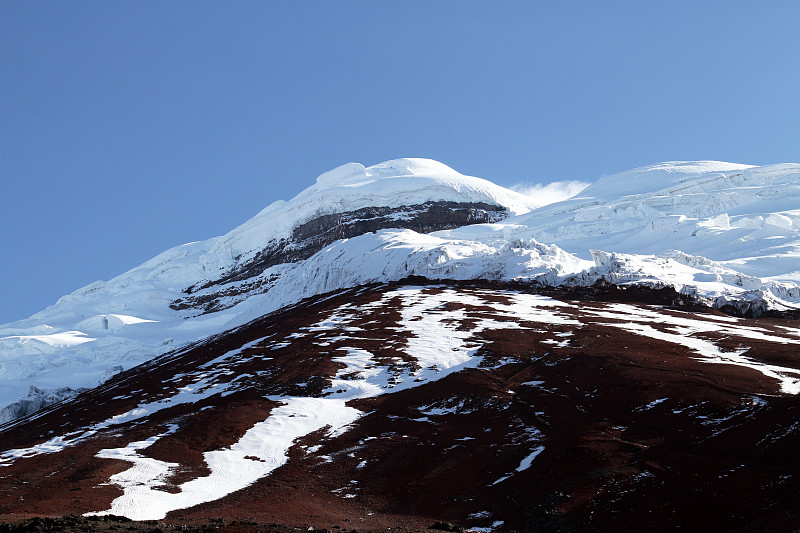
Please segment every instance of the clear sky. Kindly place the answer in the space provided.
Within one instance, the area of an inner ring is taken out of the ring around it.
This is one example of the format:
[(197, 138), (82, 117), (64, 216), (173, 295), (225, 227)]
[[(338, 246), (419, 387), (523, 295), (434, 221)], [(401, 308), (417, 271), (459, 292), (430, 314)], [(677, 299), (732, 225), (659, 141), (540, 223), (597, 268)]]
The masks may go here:
[(24, 318), (89, 282), (112, 277), (173, 246), (225, 233), (273, 201), (292, 197), (328, 169), (353, 160), (368, 165), (399, 157), (428, 157), (505, 186), (568, 180), (592, 181), (605, 174), (666, 160), (712, 159), (757, 164), (800, 161), (800, 2), (676, 1), (583, 2), (357, 1), (39, 1), (3, 0), (0, 11), (0, 323)]

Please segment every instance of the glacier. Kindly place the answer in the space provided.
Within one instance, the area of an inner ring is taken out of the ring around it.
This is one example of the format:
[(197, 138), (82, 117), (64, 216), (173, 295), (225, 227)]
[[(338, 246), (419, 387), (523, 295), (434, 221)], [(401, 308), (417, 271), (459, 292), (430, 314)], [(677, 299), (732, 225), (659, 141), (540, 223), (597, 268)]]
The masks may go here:
[[(800, 164), (783, 164), (758, 167), (710, 161), (661, 163), (601, 178), (571, 199), (544, 206), (526, 196), (475, 177), (465, 176), (433, 160), (406, 158), (371, 166), (349, 163), (321, 175), (313, 185), (288, 201), (276, 201), (252, 218), (223, 236), (175, 247), (110, 280), (92, 283), (28, 318), (0, 326), (0, 424), (30, 412), (31, 405), (42, 406), (99, 383), (118, 372), (179, 347), (242, 324), (310, 296), (363, 284), (389, 282), (412, 276), (446, 280), (480, 279), (530, 282), (545, 286), (573, 285), (588, 286), (603, 281), (620, 285), (639, 284), (656, 288), (669, 287), (704, 305), (756, 315), (769, 311), (798, 311), (800, 305)], [(298, 227), (325, 216), (376, 207), (397, 208), (422, 205), (432, 202), (494, 206), (502, 216), (495, 220), (427, 233), (390, 227), (330, 242), (308, 257), (271, 265), (243, 280), (229, 274), (256, 257), (264, 248), (285, 242)], [(198, 286), (198, 295), (213, 294), (222, 304), (213, 313), (174, 304)]]

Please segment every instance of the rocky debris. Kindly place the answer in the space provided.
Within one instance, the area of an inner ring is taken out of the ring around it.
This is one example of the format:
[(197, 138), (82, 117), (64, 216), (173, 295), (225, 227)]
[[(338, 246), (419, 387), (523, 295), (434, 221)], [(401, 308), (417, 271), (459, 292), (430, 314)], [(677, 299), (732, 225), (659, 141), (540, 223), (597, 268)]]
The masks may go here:
[(455, 525), (449, 522), (438, 521), (430, 525), (428, 529), (433, 530), (460, 533), (464, 532), (464, 527)]
[(221, 518), (215, 518), (203, 520), (159, 521), (133, 521), (124, 517), (111, 515), (101, 516), (78, 516), (17, 518), (0, 515), (0, 533), (62, 533), (111, 532), (164, 533), (170, 532), (191, 533), (297, 533), (307, 531), (315, 531), (319, 533), (419, 533), (423, 531), (399, 527), (374, 530), (350, 530), (338, 527), (330, 530), (325, 528), (318, 529), (313, 527), (295, 527), (274, 523), (262, 523), (247, 519), (225, 520)]

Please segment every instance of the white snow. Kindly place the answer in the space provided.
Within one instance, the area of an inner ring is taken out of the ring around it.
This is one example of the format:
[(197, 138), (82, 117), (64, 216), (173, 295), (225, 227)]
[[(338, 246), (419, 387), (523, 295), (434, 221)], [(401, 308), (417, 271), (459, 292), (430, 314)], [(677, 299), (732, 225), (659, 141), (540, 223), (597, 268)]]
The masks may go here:
[[(527, 456), (523, 458), (519, 466), (515, 470), (515, 472), (521, 472), (527, 469), (531, 466), (533, 462), (539, 454), (544, 451), (545, 447), (540, 445), (533, 449)], [(510, 478), (514, 474), (512, 473), (499, 478), (490, 485), (492, 486), (495, 485)]]
[[(400, 326), (405, 332), (406, 345), (402, 350), (415, 361), (412, 365), (398, 359), (390, 366), (377, 360), (374, 354), (359, 348), (343, 348), (346, 353), (332, 360), (344, 365), (334, 378), (326, 394), (348, 399), (368, 397), (418, 386), (424, 382), (438, 380), (456, 371), (477, 366), (482, 360), (474, 355), (480, 346), (474, 339), (476, 334), (487, 329), (518, 328), (526, 322), (579, 325), (580, 323), (560, 313), (558, 309), (572, 305), (541, 296), (500, 291), (509, 303), (492, 302), (492, 313), (502, 319), (476, 319), (468, 329), (463, 322), (467, 314), (462, 310), (446, 310), (444, 304), (455, 303), (479, 306), (485, 304), (484, 300), (466, 295), (452, 289), (409, 286), (386, 292), (381, 299), (384, 303), (400, 298), (401, 320)], [(334, 321), (342, 325), (347, 322), (341, 309), (334, 314)], [(310, 329), (316, 330), (333, 320), (329, 318)], [(429, 410), (425, 414), (433, 414), (437, 410)]]
[(302, 192), (289, 202), (276, 202), (261, 211), (258, 215), (220, 239), (209, 251), (208, 255), (223, 258), (252, 255), (270, 240), (287, 236), (294, 227), (325, 214), (350, 211), (372, 206), (391, 207), (420, 204), (430, 201), (484, 202), (505, 207), (515, 214), (525, 213), (538, 206), (531, 199), (482, 179), (463, 175), (440, 163), (429, 159), (408, 158), (389, 161), (369, 167), (356, 163), (349, 163), (321, 175), (315, 184)]
[[(675, 162), (657, 164), (602, 178), (584, 190), (576, 197), (507, 220), (502, 223), (516, 226), (515, 235), (557, 245), (567, 251), (588, 259), (591, 248), (612, 252), (655, 256), (673, 248), (690, 255), (706, 257), (747, 275), (789, 281), (800, 281), (800, 164), (786, 164), (761, 167), (715, 162)], [(457, 229), (451, 234), (458, 237), (462, 230)]]
[[(345, 365), (337, 374), (328, 392), (349, 398), (370, 396), (417, 386), (426, 381), (434, 381), (460, 370), (477, 366), (482, 359), (474, 356), (480, 346), (474, 339), (476, 334), (488, 329), (521, 328), (527, 322), (537, 323), (581, 325), (578, 321), (559, 313), (559, 309), (572, 305), (542, 296), (501, 291), (495, 293), (509, 299), (508, 303), (492, 302), (492, 313), (500, 318), (475, 320), (472, 328), (465, 327), (466, 313), (462, 310), (446, 310), (444, 305), (450, 303), (480, 306), (487, 303), (482, 299), (445, 288), (433, 288), (442, 292), (433, 293), (431, 288), (409, 286), (387, 292), (381, 300), (389, 301), (399, 297), (402, 319), (401, 326), (407, 331), (404, 351), (415, 360), (413, 367), (396, 360), (392, 368), (375, 360), (375, 356), (363, 349), (347, 348), (347, 354), (333, 359)], [(440, 413), (435, 409), (425, 411), (425, 415)]]
[(642, 411), (649, 410), (658, 405), (669, 399), (670, 398), (661, 398), (652, 401), (640, 408), (635, 409), (638, 411)]
[(114, 426), (126, 424), (149, 416), (155, 412), (181, 404), (197, 402), (212, 395), (225, 392), (231, 384), (218, 384), (213, 381), (213, 376), (205, 375), (200, 375), (196, 381), (179, 389), (178, 393), (171, 396), (143, 403), (132, 409), (113, 416), (103, 421), (65, 435), (59, 435), (51, 438), (46, 442), (22, 449), (11, 449), (0, 453), (0, 467), (7, 466), (18, 458), (29, 457), (46, 453), (56, 453), (86, 440), (101, 431)]
[(520, 472), (529, 468), (536, 457), (545, 449), (544, 446), (539, 446), (534, 449), (531, 453), (522, 460), (520, 464), (516, 469), (517, 472)]
[(228, 448), (204, 453), (204, 459), (211, 473), (177, 485), (181, 492), (171, 493), (159, 489), (169, 477), (170, 471), (179, 465), (145, 457), (131, 451), (137, 443), (120, 449), (102, 450), (97, 457), (122, 459), (134, 463), (132, 467), (111, 477), (110, 481), (124, 490), (124, 494), (113, 501), (110, 510), (92, 514), (111, 514), (124, 516), (136, 520), (151, 520), (164, 518), (168, 512), (215, 500), (251, 484), (287, 462), (287, 453), (296, 438), (326, 427), (333, 431), (349, 424), (361, 415), (360, 411), (345, 405), (344, 400), (324, 398), (293, 398), (274, 398), (285, 404), (273, 410), (266, 420), (255, 425), (236, 443)]
[(10, 350), (16, 345), (25, 345), (30, 343), (32, 349), (43, 352), (47, 352), (51, 348), (72, 347), (96, 340), (87, 336), (87, 334), (81, 331), (67, 331), (62, 333), (55, 333), (43, 335), (21, 335), (9, 336), (0, 338), (0, 346), (8, 346)]

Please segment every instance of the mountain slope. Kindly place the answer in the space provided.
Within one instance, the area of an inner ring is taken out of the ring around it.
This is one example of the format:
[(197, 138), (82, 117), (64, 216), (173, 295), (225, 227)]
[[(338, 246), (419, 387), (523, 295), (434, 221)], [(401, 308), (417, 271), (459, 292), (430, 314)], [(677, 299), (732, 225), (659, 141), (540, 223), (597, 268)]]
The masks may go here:
[(756, 167), (714, 162), (664, 163), (603, 178), (573, 199), (540, 208), (525, 197), (429, 160), (403, 159), (368, 167), (351, 163), (327, 173), (290, 202), (277, 202), (224, 236), (175, 248), (115, 278), (80, 289), (30, 318), (0, 328), (0, 459), (0, 515), (120, 515), (138, 520), (249, 520), (308, 528), (425, 528), (440, 519), (479, 530), (785, 530), (797, 523), (800, 366), (800, 288), (798, 280), (800, 165)]
[(798, 165), (755, 167), (715, 162), (665, 163), (603, 178), (573, 199), (540, 208), (528, 198), (430, 160), (402, 159), (367, 167), (350, 163), (320, 176), (315, 184), (288, 202), (275, 202), (249, 221), (221, 237), (174, 248), (107, 282), (97, 282), (61, 299), (57, 304), (27, 319), (0, 327), (0, 409), (0, 421), (10, 420), (52, 400), (92, 386), (119, 371), (196, 340), (225, 331), (310, 296), (364, 284), (396, 280), (415, 275), (430, 279), (523, 281), (543, 286), (590, 286), (597, 283), (638, 284), (676, 289), (690, 301), (749, 316), (797, 310), (800, 305), (797, 271), (800, 260), (800, 210), (792, 209), (800, 191)]
[(448, 520), (470, 527), (509, 530), (557, 527), (561, 530), (783, 529), (796, 522), (798, 411), (800, 329), (792, 319), (738, 319), (713, 311), (669, 309), (663, 305), (681, 299), (675, 291), (640, 288), (596, 290), (589, 300), (580, 288), (556, 298), (491, 282), (456, 284), (398, 284), (365, 286), (310, 299), (231, 331), (161, 357), (119, 375), (90, 392), (0, 430), (0, 514), (114, 513), (137, 519), (223, 518), (331, 528), (427, 527), (435, 520)]

